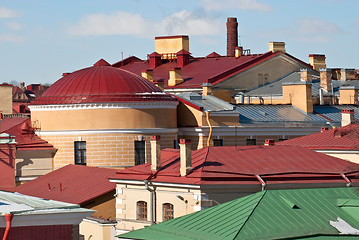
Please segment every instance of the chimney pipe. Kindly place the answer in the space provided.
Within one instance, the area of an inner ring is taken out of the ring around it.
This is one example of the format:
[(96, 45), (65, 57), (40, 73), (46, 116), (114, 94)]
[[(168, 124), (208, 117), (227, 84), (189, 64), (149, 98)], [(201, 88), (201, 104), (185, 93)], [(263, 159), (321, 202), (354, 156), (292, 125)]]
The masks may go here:
[(151, 82), (153, 82), (153, 69), (147, 69), (142, 71), (141, 72), (141, 76), (145, 78)]
[(169, 71), (169, 76), (168, 85), (170, 86), (174, 86), (179, 84), (183, 82), (184, 81), (182, 77), (182, 72), (181, 68), (180, 68), (174, 67), (176, 68), (170, 68)]
[(237, 18), (233, 17), (228, 17), (227, 20), (226, 27), (227, 25), (227, 56), (234, 57), (235, 55), (235, 48), (238, 47), (238, 27)]
[(264, 147), (265, 146), (274, 146), (275, 144), (275, 143), (273, 139), (265, 139)]
[(154, 171), (158, 171), (161, 167), (161, 162), (160, 145), (160, 136), (158, 135), (154, 136), (151, 136), (151, 141), (150, 139), (151, 147), (151, 170)]
[(323, 69), (320, 69), (320, 86), (327, 92), (331, 91), (331, 89), (332, 75), (331, 70), (325, 68), (321, 68)]
[(180, 150), (180, 172), (181, 176), (185, 176), (191, 172), (192, 172), (192, 166), (191, 147), (191, 141), (188, 139), (180, 139), (180, 144), (179, 142)]

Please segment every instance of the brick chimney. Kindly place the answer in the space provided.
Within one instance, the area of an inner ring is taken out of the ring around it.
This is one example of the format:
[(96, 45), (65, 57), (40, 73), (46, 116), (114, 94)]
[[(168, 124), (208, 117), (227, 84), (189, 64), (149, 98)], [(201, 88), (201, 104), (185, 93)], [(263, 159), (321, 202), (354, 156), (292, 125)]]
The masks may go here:
[(141, 72), (141, 76), (145, 78), (151, 82), (153, 82), (153, 69), (147, 69), (142, 71)]
[(158, 171), (161, 167), (161, 158), (160, 141), (160, 136), (156, 135), (158, 136), (151, 136), (150, 145), (151, 143), (151, 170), (154, 171)]
[(175, 68), (170, 68), (169, 71), (169, 75), (168, 86), (174, 86), (179, 84), (183, 82), (184, 81), (182, 77), (182, 72), (181, 68), (177, 68), (177, 67)]
[(238, 45), (238, 27), (237, 18), (233, 17), (228, 17), (227, 20), (226, 27), (227, 25), (227, 56), (234, 57), (235, 55), (235, 49)]
[(180, 172), (181, 176), (185, 176), (191, 172), (192, 172), (192, 165), (191, 146), (191, 141), (188, 139), (180, 139), (180, 144), (179, 142), (180, 150)]
[(354, 115), (355, 113), (353, 109), (342, 109), (341, 112), (342, 119), (341, 123), (342, 127), (350, 124), (354, 122)]
[(331, 70), (325, 69), (327, 68), (323, 68), (321, 69), (320, 70), (320, 85), (324, 90), (328, 92), (331, 91), (331, 87), (332, 77)]
[(342, 88), (341, 86), (339, 90), (340, 94), (340, 98), (339, 103), (340, 105), (349, 104), (358, 104), (358, 88), (355, 86), (343, 86)]
[(285, 42), (269, 42), (269, 51), (274, 52), (281, 52), (286, 53), (285, 44)]
[(325, 59), (326, 59), (325, 55), (319, 54), (310, 54), (309, 57), (309, 63), (313, 68), (314, 70), (319, 71), (320, 68), (326, 68), (326, 66)]
[(312, 80), (312, 76), (309, 71), (308, 69), (302, 69), (300, 70), (301, 80), (303, 81), (307, 81), (311, 82)]
[(181, 67), (185, 66), (190, 63), (190, 55), (191, 53), (183, 49), (181, 50), (180, 51), (176, 53), (177, 59), (177, 67), (181, 68)]
[(160, 53), (154, 52), (149, 55), (148, 54), (149, 62), (149, 68), (152, 69), (153, 69), (161, 65), (161, 55), (159, 54)]

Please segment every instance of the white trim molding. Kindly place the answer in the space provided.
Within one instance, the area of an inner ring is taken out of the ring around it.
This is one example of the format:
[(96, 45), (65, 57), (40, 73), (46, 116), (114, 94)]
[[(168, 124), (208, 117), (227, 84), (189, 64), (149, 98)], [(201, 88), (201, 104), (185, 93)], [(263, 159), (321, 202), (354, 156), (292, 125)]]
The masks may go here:
[[(156, 182), (152, 182), (151, 180), (151, 185), (159, 187), (159, 186), (170, 187), (188, 188), (199, 189), (201, 188), (201, 185), (188, 184), (174, 183)], [(141, 185), (145, 185), (144, 182), (145, 181), (135, 180), (130, 180), (112, 179), (110, 177), (109, 181), (112, 182), (119, 184), (124, 184)]]
[(164, 133), (173, 134), (177, 134), (178, 130), (177, 128), (150, 128), (146, 129), (109, 129), (87, 130), (78, 130), (56, 131), (37, 131), (36, 133), (40, 136), (66, 136), (81, 135), (85, 135), (106, 134), (159, 134)]
[(31, 112), (38, 111), (60, 111), (73, 110), (96, 109), (176, 109), (179, 101), (158, 101), (150, 102), (130, 102), (108, 103), (94, 103), (74, 104), (70, 104), (48, 105), (28, 105)]

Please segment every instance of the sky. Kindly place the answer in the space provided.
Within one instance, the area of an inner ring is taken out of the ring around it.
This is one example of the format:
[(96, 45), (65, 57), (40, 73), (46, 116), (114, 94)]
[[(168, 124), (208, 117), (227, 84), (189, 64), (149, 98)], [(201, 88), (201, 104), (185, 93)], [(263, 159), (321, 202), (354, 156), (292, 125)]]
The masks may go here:
[(158, 36), (179, 35), (188, 35), (190, 40), (190, 51), (194, 57), (203, 57), (214, 51), (222, 55), (226, 55), (226, 17), (237, 17), (238, 23), (239, 43), (246, 49), (250, 49), (252, 53), (263, 53), (268, 51), (268, 41), (282, 41), (286, 43), (286, 49), (288, 53), (306, 62), (309, 54), (326, 54), (327, 68), (359, 68), (358, 58), (359, 54), (358, 40), (359, 36), (359, 0), (208, 0), (183, 0), (179, 1), (169, 0), (81, 0), (73, 1), (63, 0), (59, 1), (31, 0), (0, 0), (0, 83), (6, 82), (16, 84), (24, 81), (27, 85), (34, 83), (51, 84), (62, 77), (62, 73), (75, 71), (92, 65), (102, 58), (112, 64), (131, 55), (145, 60), (147, 55), (154, 52), (154, 38)]

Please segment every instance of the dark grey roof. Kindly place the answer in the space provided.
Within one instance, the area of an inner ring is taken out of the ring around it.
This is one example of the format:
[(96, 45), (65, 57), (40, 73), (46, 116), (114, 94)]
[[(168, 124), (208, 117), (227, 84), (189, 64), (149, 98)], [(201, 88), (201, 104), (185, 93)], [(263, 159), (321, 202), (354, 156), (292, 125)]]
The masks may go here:
[[(246, 96), (282, 96), (282, 87), (283, 83), (291, 83), (300, 82), (301, 80), (300, 76), (300, 72), (292, 72), (292, 73), (276, 81), (253, 89), (246, 92), (245, 93)], [(344, 81), (336, 80), (332, 80), (333, 89), (336, 96), (339, 96), (339, 89), (342, 87), (352, 86), (353, 87), (359, 88), (359, 80), (352, 80)], [(319, 96), (320, 82), (319, 76), (313, 75), (312, 86), (312, 96)], [(324, 95), (328, 95), (329, 93), (324, 92)]]
[(262, 123), (267, 122), (268, 124), (273, 123), (277, 123), (281, 122), (286, 123), (305, 123), (322, 125), (326, 125), (327, 120), (323, 119), (323, 118), (316, 114), (307, 114), (296, 108), (291, 105), (238, 105), (235, 110), (240, 113), (239, 120), (240, 123)]
[(359, 120), (359, 107), (354, 105), (316, 105), (312, 107), (314, 108), (313, 109), (316, 114), (321, 115), (329, 121), (337, 125), (341, 122), (341, 110), (344, 109), (353, 109), (354, 111), (354, 118), (358, 120)]

